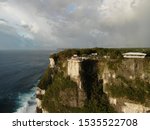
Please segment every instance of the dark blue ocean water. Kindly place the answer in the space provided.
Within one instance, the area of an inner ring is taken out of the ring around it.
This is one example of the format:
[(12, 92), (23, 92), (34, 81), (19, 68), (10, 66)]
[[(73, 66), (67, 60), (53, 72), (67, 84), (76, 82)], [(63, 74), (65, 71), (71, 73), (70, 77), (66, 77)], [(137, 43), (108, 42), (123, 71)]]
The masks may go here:
[(39, 79), (44, 72), (47, 67), (49, 62), (48, 60), (49, 54), (50, 56), (50, 51), (0, 51), (0, 111), (1, 113), (22, 112), (32, 112), (36, 110), (28, 110), (31, 109), (35, 109), (35, 88)]

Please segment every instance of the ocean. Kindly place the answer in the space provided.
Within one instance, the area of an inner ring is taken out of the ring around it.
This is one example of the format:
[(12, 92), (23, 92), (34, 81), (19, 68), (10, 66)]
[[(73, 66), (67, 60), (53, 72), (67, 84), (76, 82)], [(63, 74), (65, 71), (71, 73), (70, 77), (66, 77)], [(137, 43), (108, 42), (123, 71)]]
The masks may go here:
[(35, 95), (35, 90), (40, 78), (48, 66), (49, 61), (48, 60), (50, 53), (50, 51), (0, 51), (0, 113), (11, 113), (15, 112), (20, 113), (34, 113), (36, 108)]

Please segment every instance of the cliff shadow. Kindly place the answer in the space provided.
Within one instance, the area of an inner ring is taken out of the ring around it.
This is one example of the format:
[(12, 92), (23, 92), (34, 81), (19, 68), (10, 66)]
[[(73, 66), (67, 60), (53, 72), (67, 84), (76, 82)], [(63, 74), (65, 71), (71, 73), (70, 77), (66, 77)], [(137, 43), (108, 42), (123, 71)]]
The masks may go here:
[(88, 101), (90, 98), (91, 100), (91, 94), (93, 90), (92, 91), (93, 87), (94, 86), (98, 86), (98, 76), (97, 71), (98, 73), (97, 63), (99, 63), (95, 60), (86, 60), (82, 62), (81, 67), (82, 68), (80, 72), (81, 78), (83, 89), (84, 89), (87, 96)]
[(82, 86), (86, 94), (87, 100), (86, 98), (85, 105), (85, 112), (92, 112), (96, 113), (101, 112), (115, 112), (115, 111), (111, 105), (110, 105), (108, 97), (103, 91), (103, 81), (101, 78), (99, 81), (98, 76), (98, 61), (96, 60), (85, 60), (87, 61), (83, 61), (81, 65), (82, 69), (81, 69), (82, 71), (80, 72), (81, 76)]

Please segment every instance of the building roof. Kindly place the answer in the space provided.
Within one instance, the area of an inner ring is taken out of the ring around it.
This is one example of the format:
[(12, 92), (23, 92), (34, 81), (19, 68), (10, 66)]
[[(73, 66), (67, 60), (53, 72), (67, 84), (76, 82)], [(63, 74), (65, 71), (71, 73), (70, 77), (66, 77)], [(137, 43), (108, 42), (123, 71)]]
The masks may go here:
[(123, 55), (133, 55), (142, 56), (146, 56), (146, 53), (136, 52), (126, 52), (128, 53), (123, 53)]

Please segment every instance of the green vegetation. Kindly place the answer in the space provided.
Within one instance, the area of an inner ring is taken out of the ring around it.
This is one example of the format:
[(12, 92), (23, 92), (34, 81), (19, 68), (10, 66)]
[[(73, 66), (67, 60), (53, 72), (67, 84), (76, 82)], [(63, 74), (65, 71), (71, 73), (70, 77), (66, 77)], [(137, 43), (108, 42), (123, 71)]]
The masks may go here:
[(44, 89), (46, 90), (48, 86), (48, 85), (52, 83), (52, 79), (51, 75), (53, 70), (52, 70), (48, 67), (41, 79), (38, 85), (39, 88)]
[[(74, 95), (72, 94), (71, 93), (71, 92), (75, 94), (76, 97), (77, 90), (76, 92), (77, 87), (76, 83), (75, 83), (68, 78), (69, 77), (64, 77), (64, 75), (62, 73), (58, 72), (56, 73), (55, 73), (52, 84), (48, 87), (48, 89), (45, 94), (42, 102), (42, 106), (49, 112), (72, 112), (72, 110), (76, 110), (78, 108), (73, 108), (69, 107), (69, 105), (67, 101), (67, 100), (71, 100), (72, 97), (70, 97)], [(66, 96), (67, 98), (65, 102), (65, 100)], [(62, 92), (62, 97), (61, 95)], [(64, 97), (63, 95), (64, 92)]]
[[(103, 93), (103, 89), (102, 83), (98, 82), (98, 78), (96, 73), (97, 71), (97, 67), (96, 69), (95, 64), (97, 64), (97, 62), (92, 60), (88, 60), (84, 62), (83, 61), (82, 67), (84, 67), (84, 71), (80, 73), (83, 77), (84, 90), (86, 94), (87, 98), (84, 102), (84, 106), (82, 107), (78, 107), (78, 88), (77, 84), (70, 80), (70, 78), (64, 76), (63, 72), (57, 71), (53, 72), (54, 76), (52, 81), (49, 85), (45, 95), (42, 98), (42, 104), (43, 108), (49, 112), (114, 112), (113, 108), (110, 105), (107, 97), (106, 94)], [(50, 73), (50, 71), (46, 71), (45, 75), (46, 74), (43, 78), (43, 80), (46, 81), (44, 78), (48, 79), (47, 76), (48, 76), (47, 72)], [(74, 106), (70, 105), (72, 104), (77, 104)], [(48, 84), (49, 83), (45, 84), (48, 85)]]
[(150, 84), (147, 82), (145, 82), (140, 79), (138, 79), (138, 78), (133, 81), (128, 81), (124, 79), (126, 78), (121, 78), (121, 82), (122, 80), (121, 84), (117, 85), (118, 84), (111, 84), (110, 86), (110, 84), (106, 87), (108, 87), (108, 90), (112, 97), (120, 98), (124, 98), (123, 97), (131, 100), (134, 101), (141, 103), (145, 103), (147, 99), (150, 99)]
[(79, 56), (87, 56), (93, 53), (97, 53), (99, 58), (103, 58), (105, 56), (109, 56), (111, 59), (122, 58), (122, 53), (131, 52), (142, 52), (147, 54), (147, 56), (150, 56), (150, 48), (117, 48), (119, 49), (113, 48), (86, 48), (84, 49), (65, 49), (65, 50), (58, 53), (52, 54), (50, 57), (54, 58), (56, 62), (56, 63), (60, 61), (61, 60), (63, 60), (69, 58), (75, 54), (77, 54)]
[(121, 62), (122, 64), (122, 59), (118, 58), (119, 59), (110, 59), (106, 61), (106, 66), (107, 64), (108, 68), (115, 71), (119, 68), (120, 68)]
[(103, 94), (102, 85), (98, 86), (93, 86), (92, 88), (91, 95), (90, 99), (87, 100), (85, 104), (85, 112), (100, 113), (111, 113), (115, 112), (114, 108), (111, 106), (108, 100), (108, 98), (106, 94), (104, 92)]

